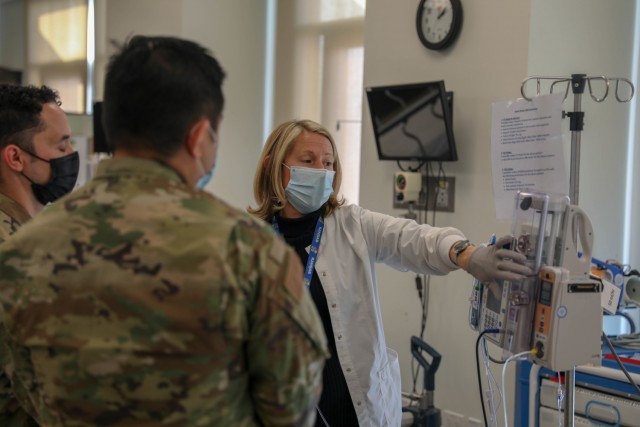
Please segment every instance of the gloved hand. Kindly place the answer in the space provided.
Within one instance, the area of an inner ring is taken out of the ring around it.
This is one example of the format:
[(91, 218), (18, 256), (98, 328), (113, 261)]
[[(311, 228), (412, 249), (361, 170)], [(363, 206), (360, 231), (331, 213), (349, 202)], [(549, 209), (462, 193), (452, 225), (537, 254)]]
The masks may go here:
[(527, 275), (533, 274), (532, 270), (524, 264), (526, 260), (525, 256), (515, 251), (502, 248), (509, 244), (513, 238), (510, 236), (504, 236), (497, 241), (495, 245), (484, 247), (478, 247), (470, 255), (467, 268), (467, 272), (480, 281), (484, 283), (492, 282), (500, 280), (515, 281), (521, 280)]

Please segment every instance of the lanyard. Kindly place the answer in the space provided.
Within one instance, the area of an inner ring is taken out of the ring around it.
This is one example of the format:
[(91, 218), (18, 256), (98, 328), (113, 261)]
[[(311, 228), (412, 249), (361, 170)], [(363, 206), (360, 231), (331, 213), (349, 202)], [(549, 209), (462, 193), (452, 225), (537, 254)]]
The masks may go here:
[[(324, 221), (322, 215), (318, 219), (315, 228), (311, 245), (310, 251), (306, 265), (304, 275), (304, 285), (309, 288), (310, 285), (318, 255), (319, 248), (324, 227)], [(277, 234), (281, 234), (275, 215), (272, 219), (272, 227)]]

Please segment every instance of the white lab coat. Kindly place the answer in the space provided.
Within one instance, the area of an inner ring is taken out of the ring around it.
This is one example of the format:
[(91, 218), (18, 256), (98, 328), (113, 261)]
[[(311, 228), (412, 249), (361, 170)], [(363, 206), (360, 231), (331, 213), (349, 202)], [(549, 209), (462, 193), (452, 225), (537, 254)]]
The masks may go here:
[(426, 225), (420, 225), (414, 221), (372, 212), (355, 205), (348, 205), (337, 209), (325, 219), (325, 227), (320, 246), (316, 270), (325, 293), (330, 314), (338, 355), (360, 426), (381, 426), (398, 427), (401, 423), (401, 391), (399, 362), (397, 353), (386, 346), (375, 274), (375, 262), (382, 262), (400, 270), (409, 270), (419, 273), (443, 275), (458, 268), (449, 260), (449, 250), (456, 241), (463, 240), (464, 236), (459, 230), (452, 228), (437, 228)]

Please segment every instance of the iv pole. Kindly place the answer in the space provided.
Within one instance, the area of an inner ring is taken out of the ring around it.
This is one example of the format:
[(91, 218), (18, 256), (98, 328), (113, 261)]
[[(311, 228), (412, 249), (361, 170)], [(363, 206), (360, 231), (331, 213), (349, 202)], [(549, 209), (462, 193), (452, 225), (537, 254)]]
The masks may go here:
[[(554, 84), (567, 83), (565, 94), (566, 99), (570, 84), (574, 97), (574, 111), (566, 113), (570, 119), (571, 141), (570, 186), (570, 202), (578, 206), (581, 136), (584, 123), (584, 114), (581, 110), (581, 102), (586, 83), (588, 85), (591, 98), (596, 102), (603, 102), (608, 96), (610, 80), (616, 82), (615, 96), (618, 102), (625, 103), (630, 102), (634, 95), (634, 86), (630, 80), (623, 78), (609, 78), (602, 76), (588, 77), (584, 74), (572, 74), (571, 78), (561, 77), (528, 77), (521, 84), (521, 94), (525, 99), (532, 100), (525, 95), (525, 84), (531, 80), (536, 80), (537, 86), (536, 96), (540, 94), (540, 80), (553, 80), (550, 87), (550, 92), (553, 93)], [(570, 370), (565, 372), (565, 387), (566, 391), (564, 413), (564, 427), (574, 427), (575, 397), (575, 366)], [(606, 84), (606, 90), (602, 98), (594, 97), (591, 86), (591, 80), (603, 80)], [(621, 98), (619, 92), (619, 84), (622, 80), (631, 88), (628, 98)]]
[(581, 100), (585, 85), (585, 75), (581, 74), (572, 74), (571, 86), (574, 96), (574, 111), (566, 114), (570, 119), (571, 141), (570, 187), (570, 192), (569, 196), (572, 204), (578, 205), (579, 185), (580, 158), (581, 138), (581, 133), (583, 129), (584, 121), (584, 112), (581, 111)]

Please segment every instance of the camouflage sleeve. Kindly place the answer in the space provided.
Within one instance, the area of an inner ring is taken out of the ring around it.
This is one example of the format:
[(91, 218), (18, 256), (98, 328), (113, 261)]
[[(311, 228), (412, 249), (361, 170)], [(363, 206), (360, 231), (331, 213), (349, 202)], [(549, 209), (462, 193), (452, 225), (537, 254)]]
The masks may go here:
[(261, 260), (261, 270), (265, 272), (262, 277), (254, 311), (251, 315), (248, 360), (251, 379), (251, 392), (256, 412), (265, 425), (280, 426), (313, 426), (316, 414), (315, 408), (319, 400), (322, 386), (322, 372), (325, 360), (328, 356), (326, 338), (322, 324), (312, 299), (303, 284), (303, 269), (297, 256), (282, 240), (274, 237)]
[[(5, 335), (4, 327), (0, 322), (0, 425), (6, 425), (12, 411), (12, 406), (14, 406), (15, 399), (11, 387), (11, 383), (5, 371), (6, 367), (9, 362), (7, 345)], [(11, 233), (7, 222), (9, 218), (4, 212), (0, 211), (0, 244), (4, 242), (8, 238)]]
[(0, 244), (4, 242), (14, 231), (14, 229), (12, 226), (12, 218), (10, 217), (0, 210)]
[[(0, 426), (5, 427), (29, 427), (39, 425), (25, 411), (20, 405), (14, 393), (9, 377), (6, 372), (7, 367), (10, 363), (10, 354), (5, 335), (5, 330), (0, 320)], [(13, 219), (9, 216), (0, 211), (0, 244), (4, 242), (15, 230)], [(2, 311), (0, 307), (0, 315)]]
[[(4, 325), (0, 323), (0, 426), (5, 427), (34, 427), (38, 426), (34, 419), (30, 416), (20, 404), (12, 386), (8, 370), (12, 360)], [(0, 315), (2, 310), (0, 307)]]

